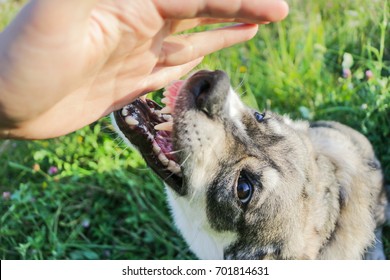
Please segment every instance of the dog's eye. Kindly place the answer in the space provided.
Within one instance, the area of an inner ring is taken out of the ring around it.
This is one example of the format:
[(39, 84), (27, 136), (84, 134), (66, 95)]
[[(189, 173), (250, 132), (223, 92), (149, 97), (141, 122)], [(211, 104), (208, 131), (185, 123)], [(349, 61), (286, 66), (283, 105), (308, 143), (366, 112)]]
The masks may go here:
[(252, 196), (253, 191), (253, 187), (251, 183), (247, 178), (243, 177), (240, 176), (240, 177), (237, 184), (237, 195), (240, 200), (243, 204), (247, 204), (250, 200)]
[(265, 118), (265, 112), (261, 113), (257, 112), (256, 111), (254, 115), (256, 119), (258, 122), (263, 122)]

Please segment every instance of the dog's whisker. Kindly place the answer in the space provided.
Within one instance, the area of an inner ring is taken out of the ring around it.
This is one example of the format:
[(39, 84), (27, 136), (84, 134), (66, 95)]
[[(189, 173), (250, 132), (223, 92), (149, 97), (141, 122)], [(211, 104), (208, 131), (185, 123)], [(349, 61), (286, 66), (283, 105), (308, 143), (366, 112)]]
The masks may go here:
[[(127, 145), (123, 145), (123, 144), (125, 141), (119, 136), (117, 136), (114, 140), (114, 142), (117, 144), (113, 147), (116, 149), (121, 148), (120, 153), (119, 151), (119, 155), (123, 154), (124, 152), (125, 151), (129, 149), (130, 147)], [(112, 155), (111, 159), (115, 159), (114, 155), (113, 157)]]
[(185, 150), (183, 149), (180, 150), (172, 151), (165, 153), (171, 155), (183, 152)]
[(238, 91), (242, 86), (244, 83), (246, 77), (246, 73), (245, 75), (241, 80), (240, 82), (234, 89), (235, 92), (239, 92)]
[(192, 153), (189, 153), (185, 160), (180, 164), (180, 167), (184, 167), (183, 166), (186, 162), (192, 155)]
[(168, 180), (170, 178), (175, 175), (178, 175), (174, 172), (173, 172), (167, 168), (165, 170), (169, 171), (170, 173), (170, 175), (166, 177), (165, 177), (164, 181)]
[(246, 94), (248, 92), (246, 90), (244, 91), (239, 95), (240, 97), (240, 98)]

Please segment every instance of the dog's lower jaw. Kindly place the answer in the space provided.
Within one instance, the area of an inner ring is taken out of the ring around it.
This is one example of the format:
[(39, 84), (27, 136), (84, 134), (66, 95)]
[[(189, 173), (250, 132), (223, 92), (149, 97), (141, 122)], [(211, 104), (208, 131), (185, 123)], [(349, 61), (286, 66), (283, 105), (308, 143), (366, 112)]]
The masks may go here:
[(194, 205), (195, 204), (187, 199), (187, 198), (180, 196), (168, 186), (166, 184), (166, 190), (168, 202), (177, 227), (180, 231), (183, 237), (189, 246), (191, 250), (199, 259), (212, 260), (224, 259), (224, 252), (225, 248), (236, 240), (236, 234), (232, 232), (218, 232), (210, 228), (209, 224), (207, 222), (207, 218), (205, 210), (207, 206), (199, 204), (205, 203), (205, 199), (202, 203), (197, 200), (198, 204)]

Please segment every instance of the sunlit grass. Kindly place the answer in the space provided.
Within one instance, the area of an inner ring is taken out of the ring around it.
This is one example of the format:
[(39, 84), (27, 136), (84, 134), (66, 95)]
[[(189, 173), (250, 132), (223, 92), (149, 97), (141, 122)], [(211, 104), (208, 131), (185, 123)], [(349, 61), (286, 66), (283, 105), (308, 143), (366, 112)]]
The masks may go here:
[[(0, 259), (180, 259), (193, 257), (175, 229), (169, 215), (162, 183), (145, 165), (139, 155), (121, 143), (112, 131), (108, 120), (104, 119), (99, 122), (67, 136), (47, 141), (0, 141), (0, 201)], [(338, 120), (361, 131), (371, 140), (382, 163), (386, 178), (390, 182), (390, 89), (389, 6), (389, 2), (356, 0), (336, 1), (290, 1), (291, 13), (288, 19), (278, 24), (262, 26), (258, 36), (251, 42), (208, 56), (200, 68), (222, 69), (229, 73), (233, 84), (250, 105), (290, 114), (293, 118)], [(20, 5), (13, 0), (0, 5), (0, 29), (13, 18)], [(386, 253), (390, 258), (390, 236), (388, 228), (384, 242)], [(353, 63), (344, 60), (351, 55)]]

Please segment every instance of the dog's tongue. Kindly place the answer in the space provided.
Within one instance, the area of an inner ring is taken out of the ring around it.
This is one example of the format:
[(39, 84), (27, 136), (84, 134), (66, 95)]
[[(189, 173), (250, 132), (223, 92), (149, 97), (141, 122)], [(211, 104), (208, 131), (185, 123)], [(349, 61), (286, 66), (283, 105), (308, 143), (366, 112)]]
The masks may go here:
[(176, 80), (178, 81), (173, 81), (170, 85), (165, 88), (165, 92), (163, 93), (164, 97), (161, 101), (166, 105), (162, 110), (161, 112), (164, 113), (172, 113), (173, 110), (175, 106), (177, 96), (184, 82), (183, 80)]

